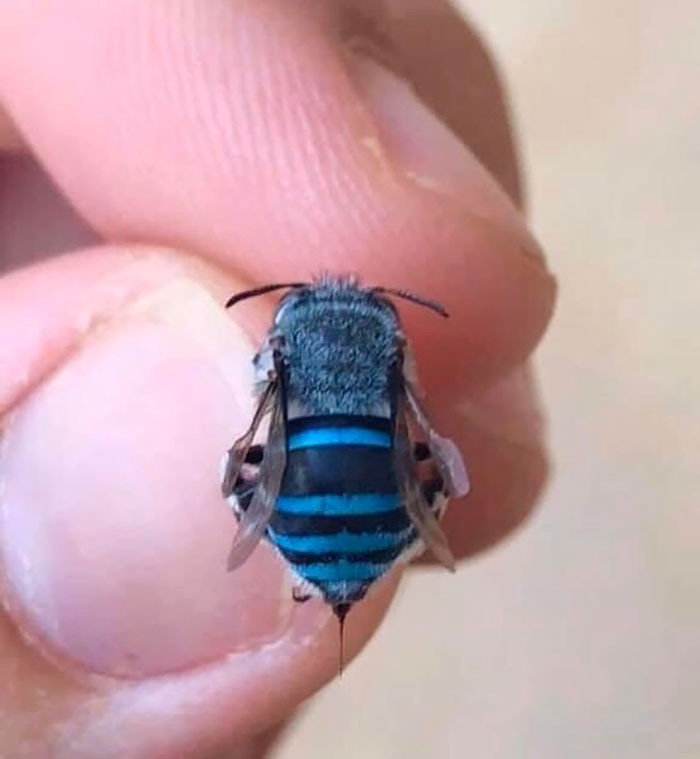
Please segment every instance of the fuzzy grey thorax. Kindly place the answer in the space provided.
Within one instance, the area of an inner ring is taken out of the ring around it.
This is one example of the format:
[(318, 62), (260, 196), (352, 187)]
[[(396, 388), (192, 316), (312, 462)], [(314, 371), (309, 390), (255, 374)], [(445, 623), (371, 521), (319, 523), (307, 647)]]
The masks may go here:
[(351, 280), (324, 279), (303, 289), (292, 292), (281, 301), (276, 317), (274, 332), (283, 338), (281, 350), (288, 366), (288, 400), (307, 414), (368, 414), (385, 412), (389, 402), (389, 379), (391, 367), (397, 359), (400, 329), (396, 312), (390, 303)]

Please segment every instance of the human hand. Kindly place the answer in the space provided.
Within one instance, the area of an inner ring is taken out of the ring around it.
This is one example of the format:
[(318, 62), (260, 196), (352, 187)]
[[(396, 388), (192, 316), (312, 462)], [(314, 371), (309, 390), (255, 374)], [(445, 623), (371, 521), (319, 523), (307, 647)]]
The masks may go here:
[[(91, 245), (0, 278), (0, 395), (4, 424), (0, 542), (6, 614), (0, 622), (0, 713), (6, 756), (130, 758), (260, 756), (275, 725), (337, 672), (337, 626), (327, 607), (313, 601), (295, 609), (282, 565), (264, 548), (233, 576), (224, 571), (234, 523), (220, 496), (216, 470), (222, 453), (251, 418), (249, 357), (267, 324), (275, 299), (251, 302), (229, 315), (220, 306), (232, 291), (273, 280), (305, 278), (322, 269), (357, 272), (369, 283), (408, 288), (445, 303), (453, 318), (434, 321), (410, 306), (402, 309), (435, 427), (460, 443), (474, 486), (468, 501), (453, 503), (444, 522), (455, 554), (466, 557), (500, 540), (527, 515), (546, 476), (539, 415), (523, 365), (547, 324), (554, 299), (554, 283), (510, 199), (519, 200), (518, 174), (498, 82), (477, 38), (439, 0), (348, 3), (325, 0), (170, 2), (8, 0), (0, 9), (0, 100), (20, 133), (19, 142), (50, 172), (86, 223), (73, 218), (57, 199), (37, 193), (36, 176), (15, 182), (19, 158), (7, 159), (0, 230), (6, 265), (21, 263), (44, 242), (44, 252)], [(347, 654), (358, 651), (379, 623), (395, 588), (395, 576), (354, 609), (346, 628)], [(6, 147), (18, 141), (7, 126), (0, 133)]]

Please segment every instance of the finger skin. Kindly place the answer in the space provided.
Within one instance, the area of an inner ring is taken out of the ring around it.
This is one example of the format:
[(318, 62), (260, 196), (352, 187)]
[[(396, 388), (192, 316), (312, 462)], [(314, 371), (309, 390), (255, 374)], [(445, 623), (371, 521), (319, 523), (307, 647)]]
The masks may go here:
[[(554, 285), (525, 235), (514, 234), (514, 210), (489, 188), (483, 169), (464, 152), (459, 194), (421, 170), (417, 181), (406, 152), (422, 165), (435, 150), (418, 138), (403, 141), (402, 123), (377, 123), (364, 80), (349, 64), (331, 4), (315, 2), (213, 2), (177, 7), (170, 3), (72, 4), (70, 11), (48, 1), (6, 3), (1, 12), (13, 34), (3, 42), (0, 90), (13, 118), (77, 208), (105, 236), (173, 244), (201, 253), (236, 271), (240, 279), (256, 283), (279, 277), (308, 277), (323, 269), (360, 272), (366, 281), (418, 290), (444, 304), (455, 318), (439, 329), (426, 325), (423, 315), (406, 309), (406, 318), (430, 391), (444, 387), (453, 399), (524, 359), (540, 337), (551, 313)], [(71, 142), (57, 138), (71, 133)]]

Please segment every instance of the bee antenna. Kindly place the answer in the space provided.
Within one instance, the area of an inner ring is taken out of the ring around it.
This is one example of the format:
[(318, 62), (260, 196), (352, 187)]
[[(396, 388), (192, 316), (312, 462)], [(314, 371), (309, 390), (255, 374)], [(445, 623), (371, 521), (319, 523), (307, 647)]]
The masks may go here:
[(231, 296), (227, 302), (225, 307), (228, 308), (246, 299), (254, 297), (284, 288), (289, 288), (296, 289), (306, 287), (306, 283), (276, 283), (241, 292)]
[(442, 305), (435, 301), (423, 298), (408, 291), (378, 286), (371, 289), (373, 293), (392, 295), (425, 307), (437, 313), (445, 318), (449, 317), (448, 313)]
[(340, 603), (333, 606), (333, 611), (339, 621), (339, 676), (342, 675), (344, 667), (344, 628), (346, 616), (352, 605), (351, 603), (344, 602), (346, 603)]

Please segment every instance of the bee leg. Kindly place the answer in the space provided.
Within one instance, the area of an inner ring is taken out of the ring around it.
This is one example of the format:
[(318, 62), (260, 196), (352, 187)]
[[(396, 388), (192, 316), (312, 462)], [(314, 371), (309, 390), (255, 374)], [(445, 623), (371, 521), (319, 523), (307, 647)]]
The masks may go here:
[(303, 603), (307, 601), (312, 597), (311, 594), (306, 593), (299, 587), (295, 586), (292, 590), (292, 597), (294, 602), (299, 603)]
[[(222, 478), (225, 484), (223, 485), (225, 497), (235, 496), (239, 496), (242, 483), (250, 482), (250, 476), (247, 476), (239, 470), (237, 477), (234, 483), (230, 483), (231, 473), (231, 464), (232, 450), (224, 455), (222, 466)], [(243, 465), (248, 467), (250, 473), (250, 467), (256, 468), (262, 463), (264, 451), (264, 446), (256, 444), (249, 447), (243, 460)]]
[(246, 464), (257, 465), (261, 463), (263, 458), (264, 446), (259, 444), (251, 445), (246, 454), (244, 461)]
[[(421, 482), (421, 488), (427, 504), (435, 516), (439, 516), (444, 504), (444, 497), (440, 499), (440, 496), (446, 496), (445, 487), (445, 483), (434, 465), (430, 467), (430, 475)], [(428, 461), (432, 459), (432, 454), (427, 444), (423, 442), (415, 442), (413, 448), (413, 456), (416, 463)]]
[(416, 462), (421, 462), (430, 459), (432, 455), (430, 450), (427, 444), (423, 442), (415, 442), (413, 449), (413, 457)]
[(231, 504), (235, 514), (239, 518), (242, 512), (246, 511), (250, 505), (258, 484), (258, 478), (245, 478), (239, 474), (228, 502)]
[(231, 495), (239, 502), (241, 510), (245, 511), (249, 505), (259, 481), (259, 475), (257, 471), (257, 467), (262, 461), (264, 450), (264, 446), (260, 445), (252, 445), (249, 449), (244, 460), (246, 467), (239, 473), (231, 490)]
[(245, 497), (256, 489), (257, 485), (257, 478), (251, 479), (239, 477), (236, 481), (232, 494), (239, 498)]
[(440, 508), (443, 504), (441, 502), (447, 495), (444, 481), (442, 477), (436, 474), (420, 484), (426, 500), (432, 511)]

